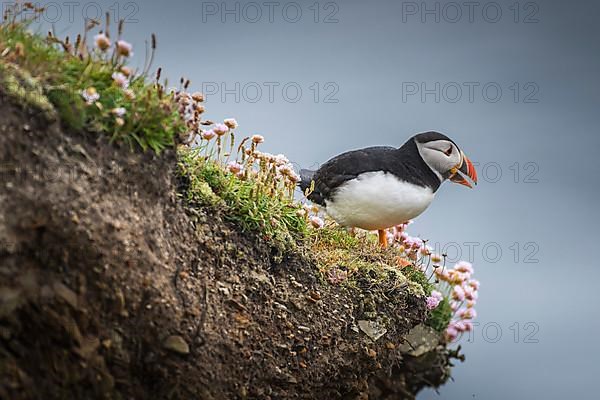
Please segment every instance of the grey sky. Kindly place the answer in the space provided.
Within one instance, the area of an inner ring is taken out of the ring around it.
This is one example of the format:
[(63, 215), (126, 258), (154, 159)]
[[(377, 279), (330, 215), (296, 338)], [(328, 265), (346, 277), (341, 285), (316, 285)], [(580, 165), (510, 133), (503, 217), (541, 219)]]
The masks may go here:
[[(472, 160), (479, 163), (480, 184), (474, 191), (445, 183), (431, 207), (411, 227), (410, 234), (417, 234), (474, 263), (481, 285), (478, 323), (472, 342), (460, 340), (468, 360), (454, 368), (454, 381), (441, 388), (441, 399), (467, 399), (592, 398), (598, 369), (595, 361), (600, 354), (597, 283), (600, 275), (594, 249), (599, 239), (597, 210), (600, 136), (598, 129), (600, 52), (599, 2), (587, 1), (520, 1), (437, 3), (438, 12), (422, 15), (423, 7), (435, 10), (436, 2), (367, 1), (320, 1), (276, 2), (271, 7), (263, 2), (231, 2), (137, 1), (96, 1), (97, 7), (129, 17), (124, 38), (134, 43), (137, 63), (143, 62), (143, 42), (153, 32), (158, 34), (159, 48), (155, 65), (162, 66), (174, 83), (181, 75), (191, 78), (193, 89), (209, 89), (206, 115), (215, 120), (235, 116), (243, 134), (263, 133), (267, 152), (284, 153), (299, 166), (312, 167), (345, 150), (372, 145), (400, 145), (416, 132), (434, 129), (449, 134)], [(62, 13), (56, 22), (57, 31), (73, 32), (83, 24), (81, 17), (86, 1), (74, 7), (75, 21), (69, 21), (67, 5), (58, 0)], [(439, 396), (430, 390), (419, 398), (434, 399)], [(221, 16), (224, 7), (235, 12)], [(93, 16), (96, 10), (88, 7), (88, 15)], [(498, 326), (503, 333), (495, 340)], [(430, 91), (422, 98), (422, 88)]]

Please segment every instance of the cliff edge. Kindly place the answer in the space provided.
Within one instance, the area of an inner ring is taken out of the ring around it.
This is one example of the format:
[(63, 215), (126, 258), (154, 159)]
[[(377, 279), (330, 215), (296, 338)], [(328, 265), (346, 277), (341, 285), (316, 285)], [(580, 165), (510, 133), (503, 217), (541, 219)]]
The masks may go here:
[(408, 290), (389, 275), (384, 279), (364, 275), (352, 286), (334, 286), (323, 279), (311, 258), (294, 251), (274, 256), (274, 249), (256, 234), (243, 231), (214, 209), (188, 208), (180, 195), (185, 185), (177, 171), (177, 152), (171, 148), (159, 153), (134, 151), (127, 145), (110, 143), (105, 136), (69, 129), (53, 113), (26, 106), (0, 88), (0, 397), (13, 399), (118, 398), (152, 399), (295, 398), (328, 399), (345, 398), (395, 399), (412, 398), (423, 386), (438, 386), (448, 378), (450, 354), (436, 332), (423, 325), (427, 315), (424, 298)]

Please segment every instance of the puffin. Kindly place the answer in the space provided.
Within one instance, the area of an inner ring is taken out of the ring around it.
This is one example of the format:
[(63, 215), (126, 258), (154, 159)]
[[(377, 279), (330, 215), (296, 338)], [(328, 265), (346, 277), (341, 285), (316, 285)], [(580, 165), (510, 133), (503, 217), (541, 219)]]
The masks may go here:
[(434, 130), (414, 135), (399, 148), (384, 146), (371, 147), (345, 152), (329, 160), (316, 170), (301, 169), (299, 185), (310, 201), (323, 207), (326, 213), (342, 226), (351, 229), (358, 228), (378, 232), (380, 246), (388, 247), (386, 229), (406, 222), (420, 215), (431, 203), (438, 188), (446, 180), (472, 188), (468, 178), (476, 185), (477, 173), (472, 163), (455, 142), (445, 135)]

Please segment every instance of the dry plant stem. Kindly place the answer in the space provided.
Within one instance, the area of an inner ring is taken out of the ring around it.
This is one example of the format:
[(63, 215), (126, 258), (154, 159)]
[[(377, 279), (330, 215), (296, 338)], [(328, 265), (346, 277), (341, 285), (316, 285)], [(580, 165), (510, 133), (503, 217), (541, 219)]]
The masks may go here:
[(216, 141), (217, 145), (217, 161), (221, 166), (221, 138), (219, 137), (218, 136)]

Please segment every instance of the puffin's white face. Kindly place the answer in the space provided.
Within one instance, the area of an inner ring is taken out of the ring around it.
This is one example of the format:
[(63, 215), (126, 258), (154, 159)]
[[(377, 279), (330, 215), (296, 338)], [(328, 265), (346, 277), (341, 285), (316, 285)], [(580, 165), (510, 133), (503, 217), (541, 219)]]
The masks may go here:
[(459, 168), (463, 160), (463, 156), (455, 144), (447, 140), (435, 140), (424, 143), (416, 143), (419, 152), (422, 158), (425, 162), (440, 179), (442, 181), (448, 178), (453, 174), (452, 169)]

